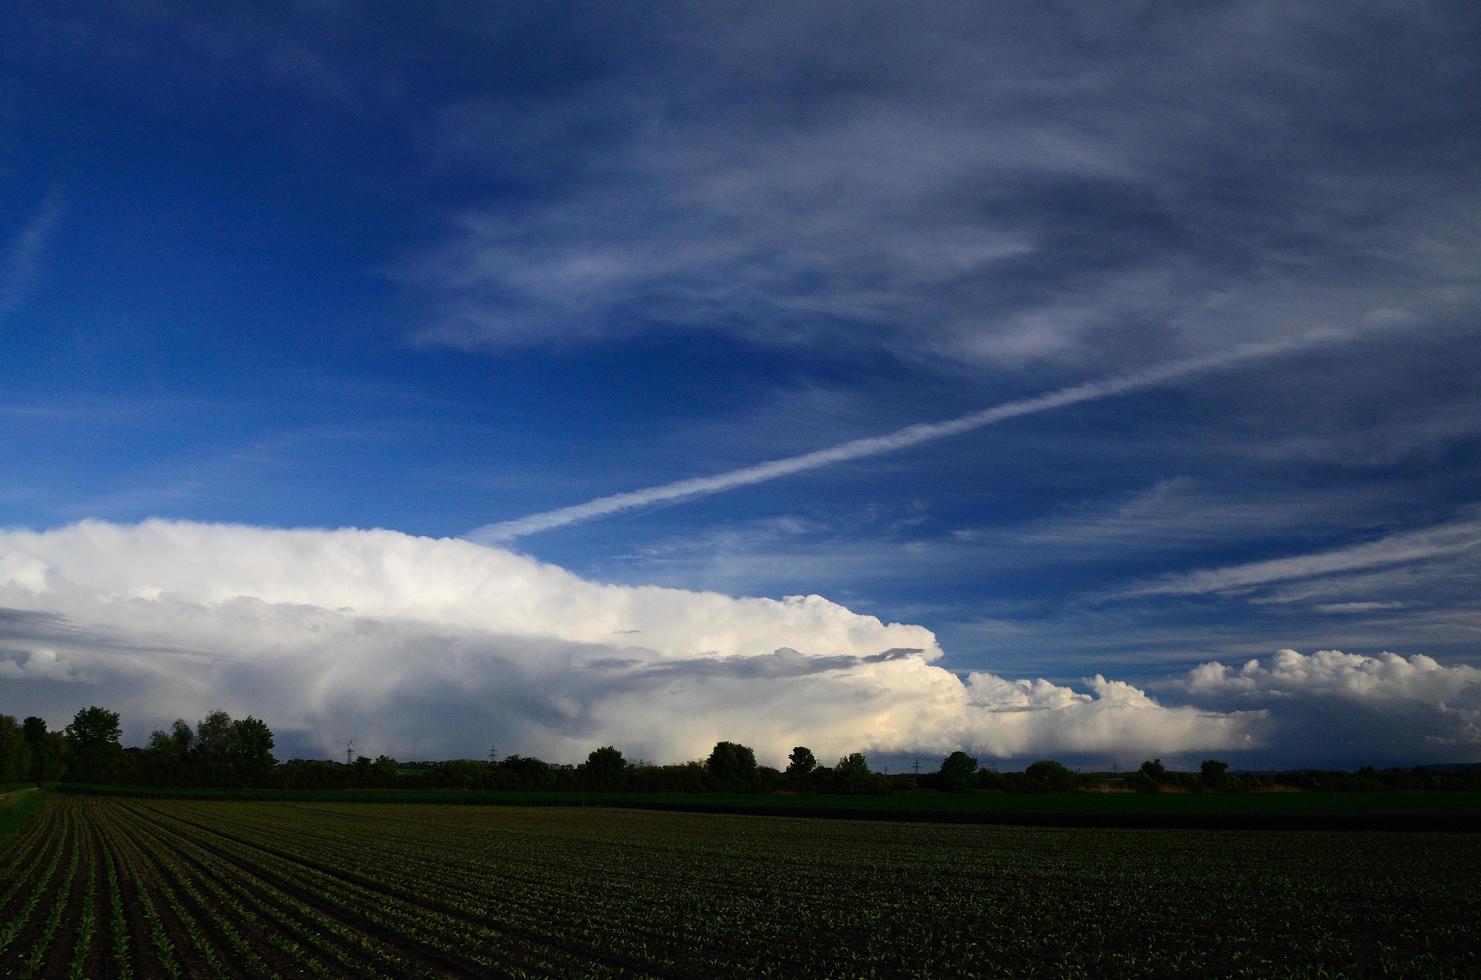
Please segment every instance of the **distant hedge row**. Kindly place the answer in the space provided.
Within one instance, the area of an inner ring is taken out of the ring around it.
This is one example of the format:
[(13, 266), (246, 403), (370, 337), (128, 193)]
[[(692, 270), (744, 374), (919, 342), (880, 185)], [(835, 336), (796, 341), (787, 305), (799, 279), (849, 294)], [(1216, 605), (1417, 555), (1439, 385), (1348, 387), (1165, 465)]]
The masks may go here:
[(1078, 774), (1055, 760), (1040, 760), (1015, 773), (984, 769), (967, 752), (952, 752), (934, 773), (888, 775), (872, 771), (863, 753), (846, 754), (832, 766), (822, 765), (807, 747), (794, 747), (783, 770), (757, 764), (752, 748), (731, 741), (719, 741), (706, 759), (667, 765), (629, 762), (615, 746), (597, 747), (580, 765), (554, 764), (529, 756), (511, 755), (486, 761), (465, 759), (404, 765), (387, 756), (357, 758), (350, 763), (297, 759), (279, 763), (272, 753), (275, 736), (264, 722), (251, 716), (233, 720), (225, 711), (213, 711), (194, 726), (178, 719), (169, 730), (156, 730), (142, 749), (121, 746), (119, 714), (92, 705), (79, 711), (63, 732), (50, 732), (41, 718), (0, 716), (0, 784), (65, 780), (72, 784), (275, 790), (448, 790), (543, 793), (745, 794), (785, 792), (853, 796), (931, 790), (949, 793), (980, 791), (1031, 794), (1090, 789), (1142, 792), (1253, 792), (1280, 788), (1323, 791), (1429, 790), (1481, 790), (1481, 767), (1427, 771), (1421, 768), (1377, 770), (1367, 766), (1352, 772), (1305, 771), (1270, 774), (1231, 773), (1221, 760), (1204, 760), (1198, 772), (1173, 772), (1155, 758), (1129, 774)]

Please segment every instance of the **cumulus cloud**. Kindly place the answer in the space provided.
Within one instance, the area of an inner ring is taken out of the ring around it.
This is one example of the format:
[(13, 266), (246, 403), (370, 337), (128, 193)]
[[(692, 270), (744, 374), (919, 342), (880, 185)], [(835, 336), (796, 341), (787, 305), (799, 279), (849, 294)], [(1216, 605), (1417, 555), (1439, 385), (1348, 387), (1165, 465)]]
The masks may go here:
[(1095, 676), (1084, 693), (1043, 681), (1013, 681), (977, 672), (964, 681), (937, 663), (943, 654), (929, 629), (885, 623), (814, 595), (765, 600), (664, 588), (604, 586), (521, 555), (460, 540), (420, 538), (385, 530), (283, 530), (151, 520), (134, 526), (89, 521), (46, 532), (0, 531), (0, 670), (7, 680), (6, 710), (43, 713), (60, 723), (78, 706), (77, 679), (96, 685), (86, 696), (122, 711), (133, 739), (179, 715), (195, 718), (214, 706), (266, 717), (290, 750), (331, 753), (352, 736), (363, 750), (411, 757), (485, 753), (488, 746), (572, 760), (605, 741), (647, 758), (680, 759), (701, 755), (719, 738), (741, 739), (775, 763), (795, 744), (808, 744), (825, 757), (850, 751), (972, 750), (1000, 758), (1065, 750), (1085, 754), (1231, 750), (1259, 744), (1262, 711), (1215, 712), (1162, 705), (1135, 687)]
[(1323, 695), (1362, 701), (1410, 700), (1442, 705), (1457, 698), (1481, 701), (1481, 669), (1460, 665), (1446, 667), (1422, 653), (1407, 658), (1387, 651), (1375, 657), (1326, 649), (1307, 655), (1285, 648), (1265, 662), (1253, 658), (1236, 669), (1219, 663), (1205, 663), (1189, 673), (1187, 687), (1193, 693), (1265, 693)]
[(1039, 679), (1009, 681), (994, 675), (973, 672), (967, 680), (970, 702), (977, 710), (964, 713), (969, 736), (962, 741), (987, 747), (991, 754), (1010, 757), (1057, 753), (1104, 756), (1106, 747), (1114, 746), (1116, 758), (1167, 755), (1201, 749), (1246, 750), (1262, 746), (1260, 735), (1266, 716), (1264, 711), (1222, 713), (1190, 707), (1162, 707), (1145, 692), (1123, 681), (1109, 680), (1098, 674), (1086, 680), (1092, 693), (1083, 693)]
[(1423, 654), (1407, 656), (1386, 652), (1372, 656), (1327, 649), (1308, 654), (1285, 648), (1266, 660), (1252, 659), (1237, 667), (1212, 662), (1197, 666), (1173, 686), (1201, 699), (1230, 706), (1283, 705), (1284, 741), (1309, 743), (1314, 751), (1361, 748), (1376, 757), (1368, 761), (1412, 762), (1441, 755), (1463, 759), (1481, 752), (1481, 670), (1465, 664), (1446, 666)]

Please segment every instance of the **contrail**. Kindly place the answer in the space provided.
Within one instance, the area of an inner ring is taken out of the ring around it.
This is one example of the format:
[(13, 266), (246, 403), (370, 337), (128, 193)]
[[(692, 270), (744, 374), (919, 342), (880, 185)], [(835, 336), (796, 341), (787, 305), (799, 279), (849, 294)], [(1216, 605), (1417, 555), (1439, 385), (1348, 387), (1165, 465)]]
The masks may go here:
[(0, 315), (12, 313), (27, 298), (41, 274), (41, 264), (59, 215), (60, 209), (56, 194), (48, 196), (37, 212), (27, 223), (0, 258)]
[(1006, 420), (1147, 388), (1184, 376), (1300, 349), (1351, 334), (1332, 330), (1320, 330), (1285, 339), (1242, 345), (1214, 354), (1180, 360), (1158, 366), (1098, 379), (1025, 399), (1016, 400), (940, 422), (915, 424), (884, 435), (860, 438), (815, 451), (760, 463), (716, 475), (691, 478), (593, 499), (587, 502), (481, 526), (463, 536), (476, 543), (493, 544), (651, 504), (711, 494), (842, 462), (879, 455), (984, 427)]

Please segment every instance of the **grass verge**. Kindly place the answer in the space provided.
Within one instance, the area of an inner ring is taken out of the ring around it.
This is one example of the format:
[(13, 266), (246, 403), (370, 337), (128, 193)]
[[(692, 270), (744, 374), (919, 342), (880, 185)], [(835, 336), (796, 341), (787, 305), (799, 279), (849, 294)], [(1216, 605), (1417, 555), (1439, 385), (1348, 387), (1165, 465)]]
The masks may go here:
[(22, 784), (22, 788), (6, 791), (0, 801), (0, 847), (10, 837), (18, 832), (27, 821), (44, 805), (47, 793), (31, 784)]

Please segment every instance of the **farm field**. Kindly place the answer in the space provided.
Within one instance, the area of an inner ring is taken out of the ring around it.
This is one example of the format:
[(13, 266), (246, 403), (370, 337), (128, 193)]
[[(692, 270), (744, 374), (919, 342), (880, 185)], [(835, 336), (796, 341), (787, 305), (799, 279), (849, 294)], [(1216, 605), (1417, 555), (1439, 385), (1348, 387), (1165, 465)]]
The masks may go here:
[(601, 806), (747, 814), (846, 817), (924, 821), (1084, 825), (1250, 827), (1385, 829), (1481, 830), (1481, 791), (1414, 791), (1155, 794), (1075, 792), (1032, 794), (986, 793), (949, 794), (921, 793), (878, 795), (541, 792), (422, 789), (236, 789), (105, 786), (61, 786), (62, 791), (100, 796), (175, 799), (498, 805), (522, 807)]
[(1481, 968), (1481, 838), (1475, 834), (1033, 828), (835, 820), (617, 809), (157, 800), (54, 796), (20, 833), (0, 843), (0, 974), (24, 976), (404, 976), (437, 975), (876, 976), (1333, 975), (1476, 976)]

